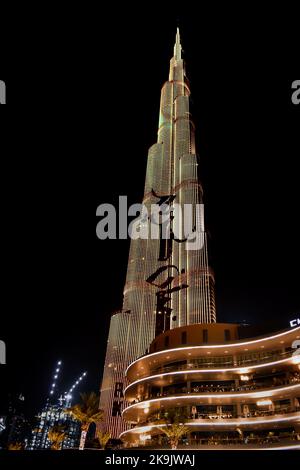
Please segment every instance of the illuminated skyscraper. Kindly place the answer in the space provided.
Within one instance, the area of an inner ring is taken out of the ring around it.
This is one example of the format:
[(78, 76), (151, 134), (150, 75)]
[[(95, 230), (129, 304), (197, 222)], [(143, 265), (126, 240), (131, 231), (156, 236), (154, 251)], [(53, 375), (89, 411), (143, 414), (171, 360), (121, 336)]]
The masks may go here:
[(51, 441), (49, 438), (49, 432), (55, 427), (62, 427), (64, 434), (64, 438), (61, 443), (62, 449), (77, 448), (80, 442), (81, 429), (80, 422), (70, 415), (67, 411), (71, 406), (74, 390), (78, 388), (86, 376), (87, 372), (83, 372), (73, 384), (70, 389), (62, 394), (62, 390), (59, 390), (61, 377), (62, 363), (60, 359), (55, 365), (54, 371), (51, 382), (52, 382), (47, 400), (45, 405), (35, 418), (35, 421), (28, 443), (26, 443), (26, 449), (30, 450), (51, 449)]
[[(181, 54), (182, 50), (180, 40), (179, 30), (177, 30), (174, 54), (170, 62), (169, 80), (162, 87), (157, 141), (149, 150), (143, 203), (149, 212), (152, 205), (167, 205), (171, 215), (171, 237), (167, 241), (161, 235), (163, 226), (157, 221), (160, 234), (159, 238), (137, 239), (131, 241), (126, 282), (124, 289), (124, 297), (123, 310), (113, 316), (111, 321), (101, 394), (100, 406), (105, 412), (103, 427), (107, 428), (115, 439), (126, 428), (121, 416), (123, 400), (124, 372), (129, 363), (145, 353), (154, 337), (167, 330), (196, 323), (216, 323), (216, 317), (213, 273), (209, 267), (202, 200), (203, 192), (198, 177), (198, 159), (195, 148), (194, 125), (191, 119), (189, 98), (190, 88)], [(176, 210), (176, 206), (182, 208), (187, 204), (191, 206), (190, 230), (182, 229), (187, 212), (183, 211), (181, 217)], [(201, 228), (201, 248), (192, 250), (187, 248), (196, 229)], [(140, 222), (139, 230), (143, 230), (149, 219)]]

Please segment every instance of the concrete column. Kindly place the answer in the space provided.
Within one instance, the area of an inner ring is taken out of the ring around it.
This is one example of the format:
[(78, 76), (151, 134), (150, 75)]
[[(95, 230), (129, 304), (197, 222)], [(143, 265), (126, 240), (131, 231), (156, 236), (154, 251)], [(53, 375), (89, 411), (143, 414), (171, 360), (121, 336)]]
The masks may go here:
[(236, 406), (236, 411), (237, 417), (241, 417), (242, 415), (242, 405), (239, 403), (237, 403)]

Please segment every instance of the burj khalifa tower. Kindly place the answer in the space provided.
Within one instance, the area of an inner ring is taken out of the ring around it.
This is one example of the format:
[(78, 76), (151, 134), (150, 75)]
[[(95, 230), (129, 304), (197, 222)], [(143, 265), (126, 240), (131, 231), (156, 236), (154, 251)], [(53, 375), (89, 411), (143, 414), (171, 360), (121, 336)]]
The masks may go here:
[[(103, 426), (115, 439), (127, 428), (120, 415), (124, 406), (123, 395), (125, 370), (130, 363), (142, 355), (146, 354), (150, 343), (157, 335), (167, 330), (191, 324), (216, 322), (214, 275), (209, 265), (204, 218), (203, 191), (198, 175), (199, 161), (195, 145), (195, 130), (190, 111), (190, 86), (186, 75), (182, 52), (179, 29), (177, 31), (173, 56), (170, 61), (169, 79), (163, 85), (161, 93), (157, 142), (149, 148), (143, 202), (149, 214), (152, 206), (169, 207), (169, 237), (162, 237), (162, 224), (157, 221), (159, 236), (151, 237), (149, 220), (141, 220), (138, 228), (142, 231), (149, 230), (149, 236), (131, 239), (126, 281), (124, 288), (124, 297), (122, 310), (112, 316), (111, 321), (100, 398), (100, 406), (104, 411)], [(199, 245), (190, 243), (195, 233), (201, 233)], [(157, 212), (163, 221), (163, 210)]]

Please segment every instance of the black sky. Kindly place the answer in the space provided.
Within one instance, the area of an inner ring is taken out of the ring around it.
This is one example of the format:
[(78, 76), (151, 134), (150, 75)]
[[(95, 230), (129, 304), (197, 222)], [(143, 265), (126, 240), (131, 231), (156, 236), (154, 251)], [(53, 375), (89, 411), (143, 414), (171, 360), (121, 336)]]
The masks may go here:
[[(1, 128), (7, 146), (2, 171), (3, 254), (8, 258), (3, 265), (3, 303), (0, 336), (7, 344), (7, 366), (0, 366), (1, 394), (5, 397), (9, 391), (21, 391), (25, 394), (28, 412), (36, 411), (42, 404), (49, 388), (53, 364), (59, 358), (65, 363), (61, 388), (63, 392), (83, 370), (88, 370), (88, 377), (81, 390), (98, 389), (101, 378), (110, 313), (121, 306), (129, 243), (123, 240), (99, 241), (96, 237), (96, 207), (102, 203), (117, 203), (119, 195), (127, 195), (129, 203), (140, 202), (142, 198), (148, 148), (156, 139), (161, 85), (168, 77), (169, 60), (172, 54), (178, 15), (143, 11), (133, 13), (129, 10), (117, 18), (113, 15), (104, 16), (99, 24), (69, 25), (54, 37), (43, 33), (43, 23), (37, 27), (39, 35), (26, 36), (2, 63), (0, 79), (6, 79), (11, 106)], [(289, 54), (292, 43), (281, 41), (281, 35), (268, 23), (247, 25), (245, 21), (226, 23), (215, 22), (214, 16), (206, 17), (200, 11), (183, 14), (179, 19), (187, 73), (190, 80), (201, 177), (205, 192), (207, 226), (210, 233), (217, 290), (218, 321), (280, 322), (284, 328), (300, 310), (299, 281), (299, 181), (298, 162), (300, 153), (299, 130), (299, 109), (291, 103), (291, 84), (296, 77)]]

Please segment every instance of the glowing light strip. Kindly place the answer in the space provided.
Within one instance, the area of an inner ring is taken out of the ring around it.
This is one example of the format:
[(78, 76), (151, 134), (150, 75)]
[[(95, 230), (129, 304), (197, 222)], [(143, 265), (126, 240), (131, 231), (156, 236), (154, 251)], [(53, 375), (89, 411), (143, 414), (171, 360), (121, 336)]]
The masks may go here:
[[(274, 446), (267, 448), (260, 448), (260, 447), (254, 450), (285, 450), (300, 449), (300, 444), (296, 444), (294, 445), (288, 446), (272, 447)], [(248, 450), (246, 449), (241, 449), (244, 450)]]
[(206, 424), (211, 425), (211, 424), (219, 426), (229, 426), (227, 425), (231, 424), (234, 426), (243, 425), (262, 424), (266, 424), (276, 422), (284, 422), (291, 421), (299, 419), (299, 416), (295, 415), (297, 416), (293, 416), (282, 418), (278, 418), (266, 420), (267, 419), (261, 419), (253, 418), (253, 420), (242, 421), (236, 420), (232, 420), (232, 424), (230, 420), (226, 422), (221, 422), (223, 421), (218, 422), (217, 420), (215, 421), (210, 422), (209, 420), (204, 420), (209, 422), (204, 423), (188, 423), (185, 425), (190, 426), (198, 426), (202, 424)]
[(55, 389), (57, 384), (57, 380), (59, 376), (59, 373), (61, 369), (62, 362), (60, 359), (56, 364), (53, 379), (53, 381), (49, 395), (50, 394), (51, 396), (57, 391), (53, 389)]
[[(222, 421), (218, 421), (200, 420), (203, 422), (188, 422), (184, 424), (187, 426), (193, 426), (198, 427), (202, 425), (205, 427), (208, 426), (230, 426), (228, 425), (237, 426), (250, 425), (263, 424), (267, 424), (277, 422), (286, 422), (296, 420), (300, 418), (296, 415), (294, 416), (290, 416), (282, 418), (268, 419), (264, 419), (254, 418), (251, 420), (247, 420), (246, 417), (243, 421), (241, 420), (230, 420), (232, 419)], [(167, 426), (167, 424), (158, 424), (156, 425), (154, 424), (150, 426), (138, 427), (127, 430), (120, 435), (120, 437), (125, 434), (130, 433), (138, 434), (146, 432), (156, 428), (162, 428)]]
[(143, 401), (129, 406), (123, 410), (122, 414), (126, 411), (134, 407), (138, 409), (142, 409), (150, 407), (150, 405), (157, 402), (179, 400), (193, 400), (209, 398), (221, 398), (221, 399), (238, 397), (245, 398), (263, 398), (267, 397), (274, 396), (274, 392), (278, 393), (286, 391), (290, 391), (299, 388), (300, 390), (300, 384), (290, 386), (256, 392), (239, 393), (221, 394), (218, 392), (215, 393), (201, 394), (180, 395), (168, 397), (164, 397), (153, 399)]
[(211, 345), (203, 345), (178, 348), (169, 349), (157, 352), (143, 356), (137, 359), (128, 366), (125, 372), (126, 376), (130, 367), (131, 367), (136, 363), (146, 358), (150, 358), (154, 357), (158, 355), (167, 354), (178, 351), (187, 351), (199, 349), (218, 349), (223, 348), (227, 349), (233, 347), (245, 346), (267, 341), (268, 340), (272, 340), (295, 332), (300, 330), (300, 327), (297, 327), (279, 334), (268, 337), (266, 337), (255, 340), (245, 342), (233, 343), (229, 344)]
[(289, 361), (293, 361), (294, 356), (290, 355), (292, 356), (281, 360), (263, 364), (259, 364), (246, 367), (241, 367), (241, 366), (233, 368), (211, 369), (204, 369), (184, 370), (158, 374), (146, 377), (133, 382), (126, 387), (125, 392), (131, 387), (141, 382), (150, 380), (158, 378), (162, 378), (168, 376), (184, 374), (203, 373), (227, 372), (236, 371), (246, 369), (254, 369), (266, 367), (275, 365), (283, 363)]
[(75, 382), (69, 390), (68, 392), (65, 392), (65, 397), (67, 394), (71, 395), (73, 391), (79, 384), (84, 378), (87, 374), (87, 372), (83, 372), (82, 374)]

